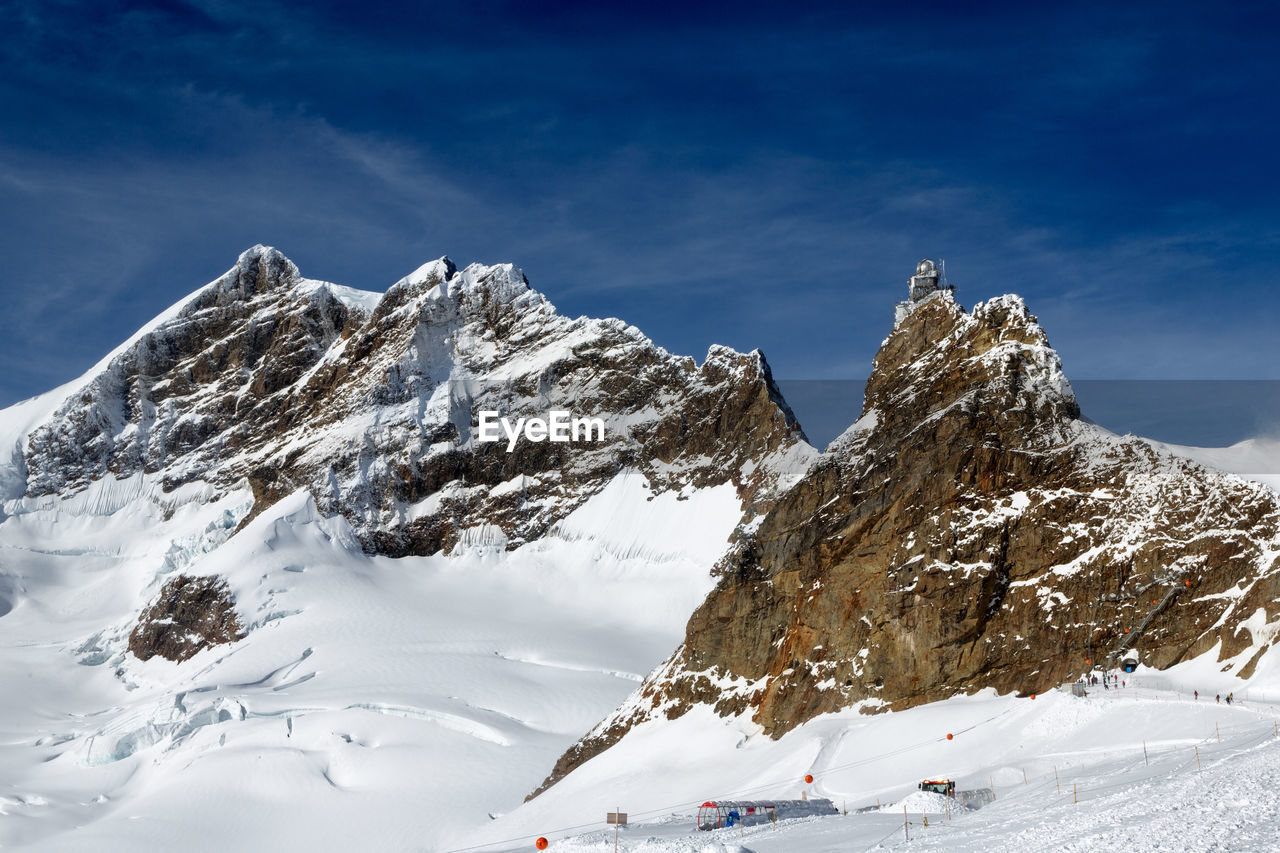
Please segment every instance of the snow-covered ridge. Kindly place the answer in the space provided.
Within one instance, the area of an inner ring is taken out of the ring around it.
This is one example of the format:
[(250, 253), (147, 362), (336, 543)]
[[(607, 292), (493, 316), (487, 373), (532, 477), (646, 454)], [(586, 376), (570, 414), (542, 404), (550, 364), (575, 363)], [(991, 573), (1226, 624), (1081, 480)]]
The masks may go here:
[[(566, 318), (512, 264), (456, 266), (446, 257), (425, 264), (380, 295), (308, 279), (280, 252), (260, 245), (242, 254), (233, 268), (152, 322), (91, 375), (51, 414), (29, 412), (11, 419), (27, 440), (0, 477), (7, 494), (67, 494), (106, 477), (158, 474), (167, 489), (195, 480), (227, 488), (247, 479), (253, 486), (260, 510), (284, 495), (306, 486), (327, 513), (341, 513), (354, 524), (368, 547), (394, 554), (450, 551), (460, 539), (514, 546), (540, 536), (603, 486), (621, 467), (638, 467), (658, 491), (731, 482), (751, 501), (779, 492), (803, 469), (806, 445), (761, 356), (713, 346), (702, 364), (659, 348), (634, 327), (616, 319)], [(473, 440), (478, 411), (543, 417), (555, 408), (605, 420), (608, 440), (559, 452), (527, 443), (503, 456)], [(493, 489), (517, 474), (531, 478), (518, 495)]]
[(1280, 490), (1280, 440), (1264, 437), (1244, 440), (1228, 447), (1196, 447), (1170, 444), (1147, 439), (1143, 439), (1152, 447), (1199, 463), (1207, 467), (1228, 472), (1268, 486), (1273, 489)]

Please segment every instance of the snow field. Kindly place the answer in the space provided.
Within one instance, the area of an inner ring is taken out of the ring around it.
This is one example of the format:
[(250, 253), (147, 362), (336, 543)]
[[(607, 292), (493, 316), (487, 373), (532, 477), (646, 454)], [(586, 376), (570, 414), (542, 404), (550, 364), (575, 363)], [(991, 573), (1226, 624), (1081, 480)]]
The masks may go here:
[[(41, 850), (223, 849), (247, 843), (258, 849), (428, 849), (491, 822), (489, 814), (515, 808), (575, 739), (621, 702), (678, 641), (688, 615), (710, 589), (711, 542), (728, 540), (732, 489), (652, 497), (643, 481), (629, 476), (604, 496), (612, 514), (645, 513), (646, 530), (591, 529), (592, 501), (567, 521), (573, 539), (553, 535), (511, 553), (482, 546), (454, 557), (391, 559), (366, 556), (342, 519), (322, 518), (304, 493), (286, 499), (227, 539), (248, 508), (243, 493), (206, 505), (196, 489), (186, 504), (170, 507), (147, 482), (109, 481), (70, 501), (10, 502), (0, 526), (0, 573), (11, 609), (0, 620), (0, 681), (17, 689), (0, 690), (0, 845)], [(156, 658), (143, 663), (123, 652), (132, 621), (170, 573), (177, 570), (228, 577), (248, 639), (175, 663)]]
[[(724, 490), (651, 497), (643, 481), (626, 472), (550, 537), (510, 553), (482, 546), (449, 558), (394, 560), (364, 556), (342, 520), (322, 518), (305, 495), (294, 495), (227, 539), (247, 508), (244, 493), (206, 504), (200, 488), (165, 496), (141, 479), (107, 482), (69, 501), (9, 502), (0, 528), (0, 571), (10, 610), (0, 618), (0, 680), (23, 688), (0, 691), (0, 844), (38, 850), (220, 849), (242, 843), (286, 849), (523, 850), (544, 834), (556, 850), (607, 850), (613, 840), (602, 815), (621, 806), (635, 824), (620, 833), (623, 849), (648, 852), (843, 850), (899, 844), (904, 803), (915, 849), (1048, 849), (1048, 837), (1137, 849), (1194, 850), (1200, 837), (1258, 838), (1276, 823), (1258, 793), (1276, 759), (1277, 665), (1266, 657), (1248, 684), (1222, 671), (1213, 654), (1161, 673), (1140, 670), (1126, 688), (1077, 699), (1056, 691), (1033, 700), (982, 693), (895, 714), (825, 716), (773, 742), (748, 720), (723, 720), (700, 708), (673, 722), (645, 725), (530, 804), (521, 804), (567, 746), (620, 703), (679, 640), (687, 616), (707, 592), (713, 549), (699, 533), (726, 538), (733, 519)], [(143, 664), (121, 653), (132, 620), (169, 573), (179, 570), (228, 576), (251, 637), (177, 664), (155, 659)], [(696, 805), (709, 798), (796, 798), (803, 793), (830, 798), (850, 814), (705, 834), (691, 830)], [(918, 780), (948, 774), (963, 788), (995, 787), (997, 801), (978, 811), (923, 823)], [(1245, 700), (1231, 707), (1211, 701), (1215, 691)], [(1153, 816), (1139, 830), (1130, 812)]]
[[(959, 698), (899, 713), (845, 722), (846, 729), (910, 731), (880, 724), (900, 717), (923, 729), (957, 720), (967, 721), (981, 705), (996, 714), (952, 739), (919, 744), (894, 737), (884, 739), (874, 754), (849, 755), (847, 735), (826, 772), (814, 767), (815, 790), (847, 807), (847, 814), (699, 833), (693, 829), (693, 803), (678, 817), (669, 813), (631, 827), (623, 834), (621, 850), (696, 851), (698, 843), (733, 843), (758, 853), (887, 849), (934, 850), (1274, 850), (1280, 803), (1273, 793), (1280, 778), (1280, 718), (1266, 707), (1217, 704), (1164, 691), (1126, 690), (1079, 699), (1057, 692), (1033, 700), (1008, 697)], [(968, 812), (953, 807), (948, 821), (942, 796), (912, 790), (921, 777), (898, 765), (920, 766), (907, 756), (922, 752), (934, 775), (950, 775), (963, 788), (995, 786), (996, 802)], [(601, 830), (554, 840), (549, 850), (606, 850), (613, 834)], [(841, 801), (858, 777), (875, 777), (884, 786), (875, 799)], [(550, 821), (561, 807), (548, 801), (522, 807)], [(776, 784), (774, 797), (795, 796), (804, 786), (797, 780)], [(531, 840), (484, 848), (513, 851), (531, 848)], [(783, 754), (792, 736), (810, 737), (801, 730), (772, 743)], [(650, 797), (667, 793), (667, 788), (651, 782)], [(629, 797), (618, 788), (615, 797), (626, 811)], [(827, 727), (838, 721), (826, 716), (814, 723)], [(726, 756), (726, 764), (744, 764), (741, 756)], [(513, 826), (519, 811), (499, 822)]]

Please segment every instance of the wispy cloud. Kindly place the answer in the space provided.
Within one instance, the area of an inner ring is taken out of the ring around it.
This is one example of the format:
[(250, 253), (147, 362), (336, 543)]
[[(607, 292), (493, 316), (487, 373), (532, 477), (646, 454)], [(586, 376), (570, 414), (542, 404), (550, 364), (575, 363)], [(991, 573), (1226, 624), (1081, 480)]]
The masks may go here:
[(1234, 107), (1261, 92), (1269, 55), (1246, 28), (1230, 30), (1242, 67), (1229, 63), (1231, 38), (1196, 38), (1210, 12), (1150, 21), (1139, 9), (1080, 14), (1027, 6), (973, 14), (936, 9), (924, 30), (891, 11), (694, 7), (657, 18), (606, 4), (535, 15), (525, 5), (361, 7), (220, 1), (88, 5), (23, 1), (0, 7), (0, 217), (0, 294), (14, 315), (0, 343), (0, 403), (70, 378), (163, 307), (223, 270), (253, 242), (277, 244), (311, 275), (376, 289), (442, 252), (459, 261), (516, 261), (566, 312), (624, 316), (673, 350), (700, 354), (710, 342), (765, 349), (780, 373), (795, 377), (862, 376), (919, 255), (944, 255), (966, 302), (1013, 290), (1025, 294), (1077, 376), (1274, 375), (1279, 345), (1269, 330), (1280, 296), (1265, 285), (1277, 245), (1273, 170), (1258, 169), (1269, 117)]

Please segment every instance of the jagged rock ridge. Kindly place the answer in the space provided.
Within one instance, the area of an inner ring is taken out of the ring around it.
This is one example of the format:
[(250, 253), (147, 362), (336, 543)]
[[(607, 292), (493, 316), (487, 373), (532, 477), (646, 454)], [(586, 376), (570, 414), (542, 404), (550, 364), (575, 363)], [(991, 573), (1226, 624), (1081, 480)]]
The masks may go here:
[(1118, 437), (1086, 421), (1041, 327), (1018, 297), (1000, 297), (965, 313), (949, 293), (940, 293), (905, 316), (882, 345), (867, 387), (864, 414), (775, 505), (723, 566), (719, 584), (689, 621), (684, 643), (627, 702), (562, 757), (540, 791), (647, 720), (674, 718), (701, 702), (725, 716), (746, 715), (774, 738), (822, 713), (844, 708), (899, 709), (986, 687), (1028, 693), (1049, 689), (1132, 648), (1145, 664), (1161, 668), (1214, 650), (1226, 668), (1246, 678), (1280, 629), (1280, 511), (1274, 491), (1158, 451), (1136, 437)]
[[(307, 279), (279, 252), (259, 245), (242, 255), (235, 267), (147, 329), (30, 436), (25, 452), (28, 495), (71, 493), (103, 477), (147, 472), (170, 488), (199, 479), (225, 489), (248, 482), (258, 511), (301, 487), (310, 490), (323, 512), (346, 516), (368, 550), (395, 555), (432, 553), (474, 540), (511, 547), (539, 537), (624, 468), (638, 469), (658, 489), (736, 482), (750, 515), (758, 511), (815, 456), (775, 386), (763, 355), (713, 347), (703, 364), (667, 353), (623, 321), (562, 317), (513, 265), (456, 267), (445, 258), (425, 265), (380, 296)], [(606, 440), (591, 445), (520, 442), (510, 454), (504, 443), (478, 443), (475, 434), (478, 412), (488, 409), (511, 417), (544, 416), (554, 408), (605, 419)]]

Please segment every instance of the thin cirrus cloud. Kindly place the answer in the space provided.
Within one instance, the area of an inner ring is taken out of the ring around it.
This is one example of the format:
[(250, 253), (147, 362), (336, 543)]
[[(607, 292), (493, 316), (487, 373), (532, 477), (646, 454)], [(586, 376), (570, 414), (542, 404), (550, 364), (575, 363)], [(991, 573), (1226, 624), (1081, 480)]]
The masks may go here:
[(1269, 62), (1247, 20), (1175, 8), (1156, 20), (1139, 10), (937, 9), (920, 18), (832, 6), (784, 16), (766, 6), (675, 8), (651, 17), (605, 5), (381, 6), (356, 13), (339, 4), (15, 3), (0, 13), (0, 105), (12, 119), (0, 131), (1, 294), (13, 309), (0, 344), (2, 404), (74, 377), (156, 312), (228, 267), (238, 252), (258, 241), (279, 246), (309, 275), (378, 290), (429, 258), (518, 263), (565, 313), (622, 316), (672, 350), (700, 355), (711, 342), (765, 350), (779, 375), (806, 378), (862, 378), (916, 258), (943, 255), (966, 303), (1016, 290), (1041, 317), (1073, 376), (1270, 377), (1279, 354), (1269, 330), (1280, 298), (1264, 287), (1275, 252), (1274, 175), (1256, 170), (1246, 193), (1240, 178), (1256, 166), (1270, 118), (1239, 108), (1257, 96)]
[[(239, 251), (257, 241), (314, 244), (320, 237), (356, 256), (385, 250), (467, 208), (467, 195), (415, 165), (412, 156), (393, 145), (337, 131), (321, 120), (251, 109), (224, 98), (205, 98), (189, 92), (181, 94), (187, 112), (217, 112), (217, 123), (234, 143), (220, 148), (215, 157), (158, 159), (117, 152), (106, 166), (96, 158), (81, 162), (29, 152), (4, 151), (0, 177), (0, 208), (11, 225), (0, 238), (6, 256), (28, 260), (27, 267), (10, 268), (4, 287), (16, 326), (9, 335), (10, 399), (65, 381), (163, 308), (228, 267)], [(82, 350), (66, 344), (87, 328), (90, 345)], [(381, 274), (366, 284), (385, 286), (389, 281)], [(32, 247), (43, 243), (48, 249), (33, 257)]]

